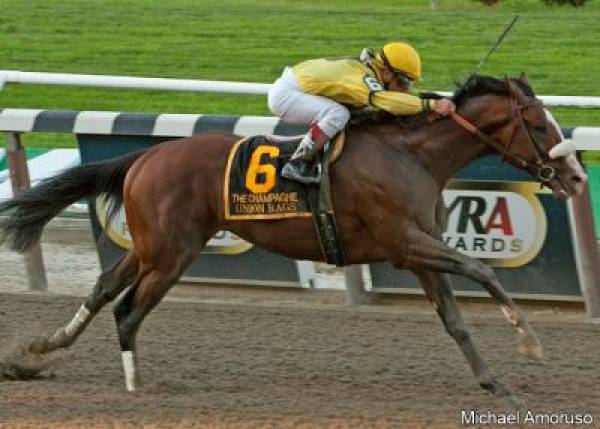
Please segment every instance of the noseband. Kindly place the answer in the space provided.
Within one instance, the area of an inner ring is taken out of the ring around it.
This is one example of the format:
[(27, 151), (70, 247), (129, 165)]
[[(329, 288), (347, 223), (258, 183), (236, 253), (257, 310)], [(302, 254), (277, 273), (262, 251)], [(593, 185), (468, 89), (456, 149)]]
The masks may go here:
[[(510, 100), (511, 106), (512, 118), (511, 122), (515, 123), (509, 143), (505, 146), (483, 132), (473, 124), (454, 111), (450, 116), (456, 123), (475, 135), (482, 141), (499, 153), (503, 155), (503, 160), (509, 159), (513, 161), (516, 166), (527, 171), (543, 184), (547, 184), (556, 177), (556, 169), (547, 163), (551, 160), (549, 155), (544, 149), (542, 143), (533, 136), (525, 124), (522, 114), (523, 110), (535, 106), (541, 106), (541, 101), (535, 100), (523, 105), (518, 105), (516, 99), (511, 96)], [(519, 131), (523, 130), (525, 134), (529, 145), (534, 149), (535, 157), (531, 162), (509, 151)]]
[(513, 129), (513, 133), (509, 142), (506, 148), (508, 152), (517, 134), (518, 130), (523, 130), (530, 146), (534, 148), (536, 156), (533, 162), (528, 162), (525, 168), (537, 178), (540, 182), (545, 183), (549, 182), (556, 177), (556, 173), (555, 168), (547, 164), (551, 159), (548, 153), (544, 149), (543, 145), (530, 131), (525, 124), (522, 114), (523, 110), (533, 106), (542, 107), (542, 102), (538, 100), (533, 100), (526, 104), (522, 105), (518, 105), (516, 99), (511, 97), (510, 102), (514, 121), (516, 117), (516, 125)]

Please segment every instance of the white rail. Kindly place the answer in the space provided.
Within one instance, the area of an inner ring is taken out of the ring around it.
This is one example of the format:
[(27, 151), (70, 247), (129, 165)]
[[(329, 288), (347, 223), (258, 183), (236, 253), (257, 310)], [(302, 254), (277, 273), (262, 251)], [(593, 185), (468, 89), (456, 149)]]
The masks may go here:
[[(25, 72), (13, 70), (0, 70), (0, 89), (7, 83), (83, 86), (153, 90), (182, 91), (207, 92), (238, 94), (266, 94), (271, 85), (262, 83), (218, 81), (164, 78), (130, 77), (120, 76), (35, 72)], [(600, 97), (584, 96), (550, 96), (544, 95), (538, 97), (548, 106), (554, 106), (586, 108), (600, 108)], [(450, 95), (450, 92), (439, 92), (444, 95)]]
[(155, 90), (180, 91), (213, 92), (241, 94), (266, 94), (271, 84), (198, 80), (163, 78), (148, 78), (102, 75), (72, 74), (36, 72), (26, 72), (7, 70), (0, 70), (0, 88), (7, 83), (55, 85), (120, 88)]
[[(559, 107), (595, 108), (600, 108), (600, 97), (588, 96), (564, 96), (542, 95), (536, 95), (546, 106)], [(440, 91), (439, 94), (446, 96), (451, 96), (452, 92)]]

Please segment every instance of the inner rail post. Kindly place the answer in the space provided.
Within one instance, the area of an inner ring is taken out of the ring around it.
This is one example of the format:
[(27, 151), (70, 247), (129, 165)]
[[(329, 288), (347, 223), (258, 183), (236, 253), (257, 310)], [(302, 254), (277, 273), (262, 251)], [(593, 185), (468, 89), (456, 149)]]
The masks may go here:
[[(5, 132), (7, 143), (7, 158), (12, 187), (13, 195), (16, 196), (30, 188), (30, 180), (25, 152), (19, 133), (13, 132)], [(30, 290), (46, 291), (48, 286), (41, 247), (39, 241), (24, 252), (24, 259), (27, 278)]]
[(600, 256), (598, 252), (590, 192), (588, 184), (582, 194), (571, 198), (569, 206), (571, 213), (571, 228), (574, 234), (574, 244), (582, 292), (584, 299), (588, 316), (593, 323), (600, 323)]

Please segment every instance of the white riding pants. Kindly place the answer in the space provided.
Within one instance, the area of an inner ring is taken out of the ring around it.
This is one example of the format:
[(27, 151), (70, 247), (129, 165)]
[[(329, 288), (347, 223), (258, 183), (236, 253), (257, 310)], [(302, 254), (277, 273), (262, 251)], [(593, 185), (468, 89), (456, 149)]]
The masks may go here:
[(327, 136), (332, 137), (344, 128), (350, 118), (349, 110), (341, 104), (329, 98), (305, 93), (300, 87), (297, 80), (293, 74), (291, 68), (286, 67), (281, 77), (276, 80), (268, 92), (268, 108), (276, 115), (288, 122), (298, 124), (316, 124)]

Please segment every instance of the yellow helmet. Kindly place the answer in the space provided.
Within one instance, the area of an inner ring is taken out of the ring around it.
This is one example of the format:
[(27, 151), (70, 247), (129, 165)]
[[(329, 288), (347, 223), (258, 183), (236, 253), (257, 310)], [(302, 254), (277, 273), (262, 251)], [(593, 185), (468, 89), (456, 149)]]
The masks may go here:
[(414, 48), (408, 44), (400, 42), (392, 42), (385, 45), (382, 50), (378, 54), (377, 59), (393, 70), (406, 74), (412, 79), (421, 79), (421, 63), (420, 56)]

